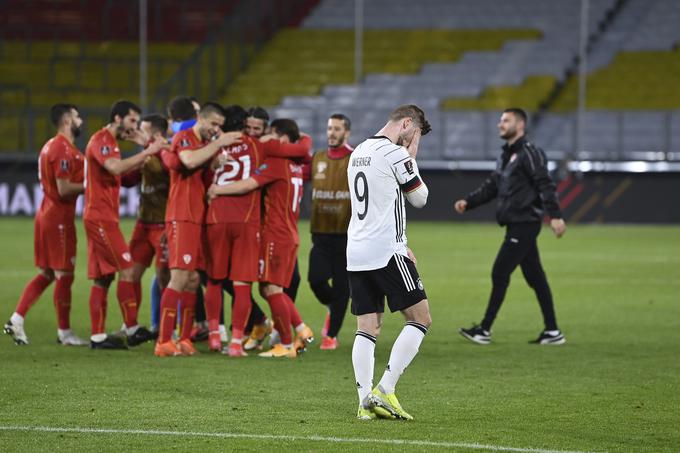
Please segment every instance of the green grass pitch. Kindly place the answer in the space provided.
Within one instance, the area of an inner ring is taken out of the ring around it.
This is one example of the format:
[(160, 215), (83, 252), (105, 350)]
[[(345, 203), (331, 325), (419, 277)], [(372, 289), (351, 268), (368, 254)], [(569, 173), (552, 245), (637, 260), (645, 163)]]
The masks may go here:
[[(337, 351), (321, 352), (316, 343), (298, 360), (269, 360), (253, 357), (237, 360), (206, 353), (192, 358), (156, 359), (150, 343), (129, 351), (97, 351), (56, 346), (56, 327), (50, 289), (27, 316), (26, 327), (32, 345), (17, 348), (6, 335), (0, 338), (0, 451), (262, 451), (276, 448), (282, 451), (415, 451), (509, 449), (516, 451), (680, 451), (680, 227), (626, 226), (571, 226), (563, 239), (557, 241), (546, 228), (539, 239), (543, 261), (555, 296), (558, 320), (568, 340), (564, 347), (543, 347), (526, 344), (542, 330), (538, 304), (517, 270), (493, 331), (493, 344), (485, 347), (467, 343), (455, 331), (481, 318), (490, 288), (490, 268), (504, 232), (493, 224), (409, 223), (409, 236), (431, 304), (433, 324), (417, 356), (400, 381), (397, 392), (404, 407), (416, 417), (413, 422), (384, 421), (362, 422), (355, 419), (357, 403), (350, 358), (356, 321), (348, 314)], [(2, 322), (8, 318), (25, 283), (34, 275), (31, 219), (1, 219), (0, 292)], [(85, 276), (85, 238), (79, 221), (79, 254), (73, 301), (72, 326), (83, 337), (89, 333), (88, 300), (89, 284)], [(297, 300), (304, 318), (318, 334), (325, 313), (305, 284), (309, 243), (308, 224), (302, 222), (300, 260), (304, 280)], [(400, 314), (388, 315), (376, 349), (376, 383), (379, 378), (402, 322)], [(110, 292), (107, 326), (111, 331), (122, 324), (114, 290)], [(148, 324), (149, 301), (144, 298), (141, 319)], [(20, 429), (16, 427), (45, 427), (62, 431)], [(128, 236), (133, 222), (125, 221), (122, 228)]]

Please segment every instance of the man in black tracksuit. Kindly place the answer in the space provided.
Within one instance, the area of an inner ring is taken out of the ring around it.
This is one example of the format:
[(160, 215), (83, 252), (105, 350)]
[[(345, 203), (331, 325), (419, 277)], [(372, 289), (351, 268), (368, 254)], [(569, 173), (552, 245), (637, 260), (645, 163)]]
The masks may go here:
[(455, 203), (454, 208), (459, 214), (497, 198), (496, 218), (499, 224), (506, 227), (506, 236), (493, 265), (492, 276), (493, 287), (482, 324), (467, 329), (461, 328), (459, 333), (467, 339), (478, 344), (489, 344), (491, 340), (491, 328), (505, 296), (511, 275), (518, 265), (530, 287), (534, 289), (544, 318), (545, 328), (533, 343), (542, 344), (565, 344), (565, 338), (557, 326), (551, 291), (541, 264), (536, 240), (539, 233), (544, 212), (551, 218), (550, 226), (559, 239), (564, 233), (566, 228), (560, 209), (555, 185), (548, 174), (546, 154), (524, 136), (528, 117), (522, 109), (512, 108), (504, 111), (498, 125), (501, 138), (507, 141), (498, 160), (496, 169), (480, 187)]

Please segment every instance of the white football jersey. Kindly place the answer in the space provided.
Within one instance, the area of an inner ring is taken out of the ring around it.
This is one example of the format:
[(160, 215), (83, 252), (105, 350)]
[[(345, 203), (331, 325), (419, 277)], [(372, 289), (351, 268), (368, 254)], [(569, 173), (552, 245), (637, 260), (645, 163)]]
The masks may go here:
[(415, 160), (411, 158), (406, 148), (391, 142), (386, 136), (373, 136), (357, 146), (351, 155), (348, 167), (348, 178), (352, 212), (348, 230), (347, 257), (347, 271), (363, 271), (384, 268), (394, 254), (407, 256), (406, 215), (404, 194), (417, 189), (422, 183)]

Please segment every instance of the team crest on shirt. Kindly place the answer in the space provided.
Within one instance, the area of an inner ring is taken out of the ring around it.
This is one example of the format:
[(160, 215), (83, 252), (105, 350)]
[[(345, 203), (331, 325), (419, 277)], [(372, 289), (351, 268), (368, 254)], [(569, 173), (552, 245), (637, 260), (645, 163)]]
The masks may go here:
[(328, 166), (327, 162), (320, 161), (322, 162), (318, 162), (316, 168), (316, 172), (313, 177), (315, 179), (326, 179), (326, 177), (325, 170), (326, 170)]
[(69, 164), (68, 160), (64, 159), (62, 159), (60, 163), (61, 170), (64, 171), (68, 171), (69, 169)]
[(415, 174), (414, 173), (414, 168), (413, 163), (410, 159), (403, 163), (407, 172), (411, 175)]
[(131, 256), (129, 252), (126, 252), (122, 254), (123, 259), (128, 262), (131, 262)]
[(417, 285), (420, 291), (424, 290), (424, 285), (421, 279), (419, 278), (416, 283), (417, 283)]
[(190, 254), (186, 254), (182, 256), (184, 263), (188, 265), (192, 260), (192, 256)]
[(510, 163), (514, 162), (517, 158), (517, 154), (515, 153), (513, 153), (510, 157), (509, 161)]
[(181, 147), (187, 147), (191, 144), (190, 143), (188, 139), (182, 139), (181, 143), (180, 144)]
[(101, 149), (101, 154), (104, 156), (106, 156), (111, 153), (109, 152), (111, 151), (109, 147), (107, 146), (103, 146)]

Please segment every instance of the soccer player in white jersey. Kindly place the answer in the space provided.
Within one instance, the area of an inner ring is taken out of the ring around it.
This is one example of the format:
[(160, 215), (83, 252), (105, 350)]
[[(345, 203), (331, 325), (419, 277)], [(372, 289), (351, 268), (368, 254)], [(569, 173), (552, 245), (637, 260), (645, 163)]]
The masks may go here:
[[(431, 322), (429, 307), (423, 284), (415, 267), (416, 259), (407, 246), (405, 198), (416, 208), (422, 208), (427, 202), (428, 188), (420, 177), (415, 159), (421, 137), (431, 130), (423, 111), (415, 105), (403, 105), (392, 112), (386, 125), (354, 150), (348, 165), (348, 179), (351, 197), (352, 213), (348, 231), (347, 262), (352, 299), (351, 312), (357, 316), (357, 330), (353, 347), (352, 358), (359, 398), (358, 419), (369, 420), (377, 417), (409, 420), (414, 418), (402, 408), (395, 395), (395, 387), (399, 378), (415, 356)], [(391, 312), (400, 310), (407, 322), (394, 343), (386, 369), (378, 385), (373, 389), (374, 352), (382, 321), (385, 296)]]

